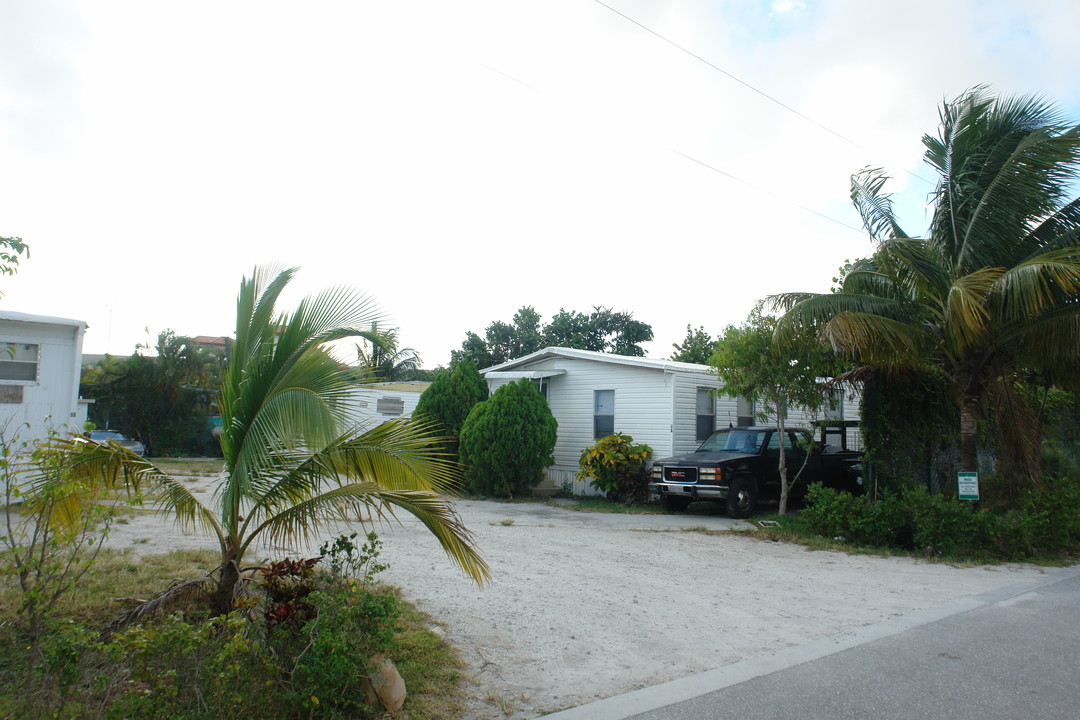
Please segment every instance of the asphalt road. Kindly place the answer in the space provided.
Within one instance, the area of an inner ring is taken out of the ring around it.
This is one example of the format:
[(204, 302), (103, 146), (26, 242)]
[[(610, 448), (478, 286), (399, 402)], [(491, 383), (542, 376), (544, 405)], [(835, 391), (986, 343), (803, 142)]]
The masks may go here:
[(865, 629), (859, 635), (842, 642), (823, 641), (619, 696), (547, 716), (554, 720), (788, 720), (814, 718), (837, 720), (947, 718), (951, 720), (987, 720), (1025, 718), (1076, 720), (1080, 715), (1080, 567), (1049, 570), (1041, 577)]

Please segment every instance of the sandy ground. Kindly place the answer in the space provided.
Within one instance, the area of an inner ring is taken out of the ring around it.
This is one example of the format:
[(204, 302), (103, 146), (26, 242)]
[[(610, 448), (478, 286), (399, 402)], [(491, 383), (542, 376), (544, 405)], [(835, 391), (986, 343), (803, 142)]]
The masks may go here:
[[(384, 544), (382, 557), (391, 567), (379, 577), (402, 588), (405, 595), (438, 622), (470, 667), (473, 718), (528, 718), (824, 638), (844, 636), (861, 627), (1016, 582), (1041, 571), (1033, 566), (956, 567), (917, 560), (844, 555), (727, 534), (707, 534), (693, 529), (723, 530), (746, 525), (725, 517), (593, 514), (540, 504), (459, 501), (455, 504), (492, 568), (492, 581), (481, 589), (454, 567), (426, 530), (407, 516), (401, 525), (376, 528)], [(130, 546), (141, 554), (205, 545), (206, 539), (180, 534), (168, 520), (144, 514), (112, 527), (111, 546)], [(280, 548), (273, 555), (316, 554), (311, 548)]]

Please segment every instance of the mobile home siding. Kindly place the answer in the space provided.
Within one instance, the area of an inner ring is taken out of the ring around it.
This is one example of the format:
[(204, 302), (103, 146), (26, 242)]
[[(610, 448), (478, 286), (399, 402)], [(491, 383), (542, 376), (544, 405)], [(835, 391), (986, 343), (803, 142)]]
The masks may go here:
[(86, 325), (81, 321), (5, 312), (0, 314), (0, 345), (6, 347), (7, 343), (37, 346), (37, 360), (36, 377), (32, 380), (3, 380), (0, 384), (11, 387), (10, 394), (4, 393), (5, 401), (0, 404), (0, 423), (6, 423), (12, 431), (19, 425), (27, 423), (21, 439), (28, 440), (46, 438), (49, 429), (64, 430), (74, 433), (82, 432), (82, 426), (86, 418), (86, 405), (79, 402), (78, 396), (81, 371), (82, 342)]

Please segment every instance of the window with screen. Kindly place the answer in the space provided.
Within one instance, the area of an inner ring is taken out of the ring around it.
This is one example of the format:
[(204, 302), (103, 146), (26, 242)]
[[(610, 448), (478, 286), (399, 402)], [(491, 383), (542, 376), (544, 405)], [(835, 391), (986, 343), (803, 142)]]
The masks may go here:
[(0, 343), (0, 380), (36, 382), (38, 377), (38, 368), (39, 348), (37, 344), (9, 343)]
[(614, 433), (614, 390), (595, 390), (594, 395), (594, 439), (600, 439)]
[(715, 426), (714, 418), (715, 412), (715, 399), (709, 388), (698, 388), (696, 399), (696, 441), (702, 442), (709, 437)]

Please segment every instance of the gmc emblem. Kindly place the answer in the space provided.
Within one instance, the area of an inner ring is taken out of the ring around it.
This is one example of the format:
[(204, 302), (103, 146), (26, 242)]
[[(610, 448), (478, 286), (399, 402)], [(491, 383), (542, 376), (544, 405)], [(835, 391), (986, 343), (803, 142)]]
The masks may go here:
[(686, 471), (676, 471), (674, 470), (669, 473), (672, 478), (686, 478)]

